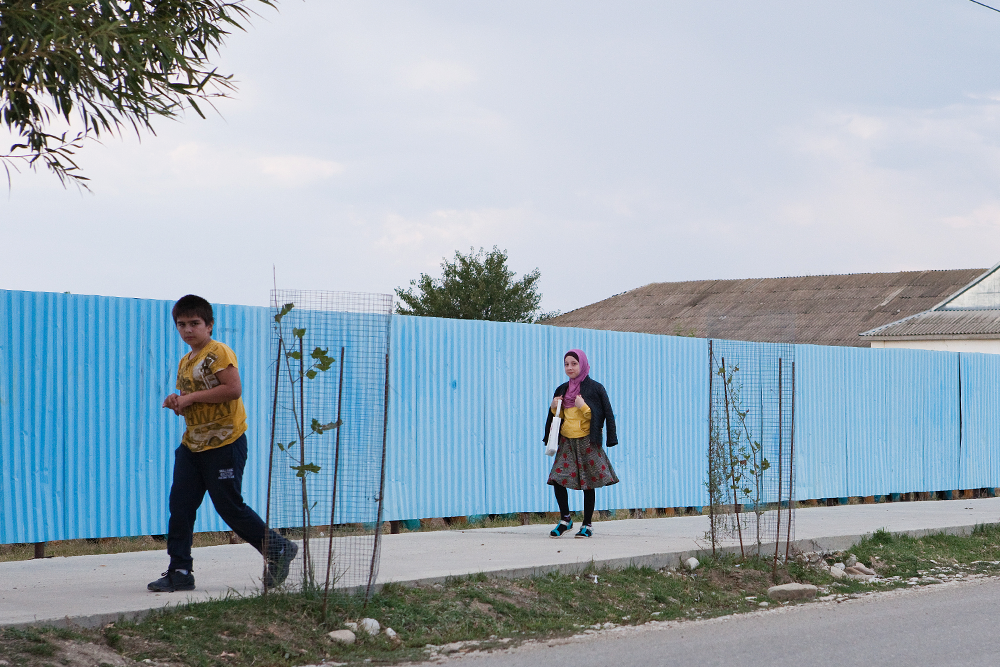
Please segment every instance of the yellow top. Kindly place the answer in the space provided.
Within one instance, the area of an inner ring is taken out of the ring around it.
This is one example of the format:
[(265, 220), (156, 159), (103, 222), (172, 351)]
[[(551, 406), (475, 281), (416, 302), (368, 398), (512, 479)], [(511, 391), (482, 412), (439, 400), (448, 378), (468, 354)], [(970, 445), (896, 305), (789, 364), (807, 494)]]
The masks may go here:
[[(570, 438), (581, 438), (589, 436), (590, 432), (591, 412), (591, 408), (585, 405), (583, 408), (571, 407), (563, 409), (562, 414), (563, 420), (560, 429), (560, 434), (565, 437)], [(553, 410), (553, 415), (557, 414), (557, 410)]]
[[(230, 444), (239, 438), (247, 430), (246, 413), (242, 400), (238, 398), (224, 403), (194, 403), (185, 410), (184, 416), (187, 427), (181, 442), (194, 453), (221, 447)], [(231, 366), (238, 368), (236, 355), (228, 346), (212, 339), (193, 359), (190, 353), (181, 359), (178, 368), (176, 388), (185, 394), (213, 388), (221, 384), (215, 374)]]

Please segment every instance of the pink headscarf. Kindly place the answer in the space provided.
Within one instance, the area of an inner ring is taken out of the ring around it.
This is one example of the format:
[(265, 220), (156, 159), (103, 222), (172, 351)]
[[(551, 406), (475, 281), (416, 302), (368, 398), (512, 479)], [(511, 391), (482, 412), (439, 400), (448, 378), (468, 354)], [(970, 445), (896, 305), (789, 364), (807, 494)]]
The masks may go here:
[(563, 409), (569, 408), (574, 406), (576, 397), (580, 394), (579, 388), (582, 381), (588, 377), (590, 368), (586, 354), (582, 350), (576, 349), (572, 349), (564, 355), (564, 360), (566, 356), (575, 356), (578, 360), (580, 364), (580, 372), (578, 376), (570, 379), (567, 390), (563, 398)]

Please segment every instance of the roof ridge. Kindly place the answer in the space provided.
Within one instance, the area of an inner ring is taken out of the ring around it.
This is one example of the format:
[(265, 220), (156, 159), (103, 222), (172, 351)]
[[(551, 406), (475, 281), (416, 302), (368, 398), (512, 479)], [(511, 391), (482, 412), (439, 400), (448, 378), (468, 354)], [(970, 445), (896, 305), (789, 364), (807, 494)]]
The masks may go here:
[(983, 274), (983, 269), (938, 269), (869, 273), (825, 274), (810, 276), (785, 276), (777, 278), (714, 278), (699, 280), (649, 283), (567, 312), (547, 322), (551, 325), (666, 334), (680, 327), (701, 336), (753, 340), (795, 340), (808, 343), (866, 346), (872, 338), (859, 336), (916, 314), (940, 301), (941, 297)]
[(890, 272), (857, 272), (845, 273), (792, 275), (765, 277), (733, 278), (711, 278), (675, 281), (664, 281), (652, 282), (619, 294), (624, 294), (654, 285), (702, 282), (729, 282), (775, 280), (803, 278), (841, 277), (867, 275), (873, 276), (884, 275), (899, 275), (909, 273), (923, 275), (929, 273), (958, 272), (981, 272), (986, 271), (990, 269), (972, 268), (961, 268), (959, 269), (943, 269), (909, 270)]

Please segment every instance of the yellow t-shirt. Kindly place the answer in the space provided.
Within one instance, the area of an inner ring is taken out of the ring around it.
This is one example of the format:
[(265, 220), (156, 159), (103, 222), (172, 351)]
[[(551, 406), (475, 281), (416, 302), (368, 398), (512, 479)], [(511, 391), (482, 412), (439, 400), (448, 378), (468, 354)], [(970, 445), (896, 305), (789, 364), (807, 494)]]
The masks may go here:
[[(563, 420), (560, 429), (560, 434), (567, 438), (582, 438), (590, 435), (590, 427), (592, 411), (590, 407), (585, 405), (583, 408), (571, 407), (563, 409), (562, 414)], [(557, 414), (557, 410), (553, 410), (553, 414)]]
[[(185, 410), (184, 415), (187, 428), (181, 442), (194, 453), (221, 447), (232, 443), (247, 431), (246, 414), (242, 398), (222, 403), (194, 403)], [(215, 374), (231, 366), (238, 368), (236, 355), (229, 347), (213, 339), (192, 359), (190, 353), (182, 358), (178, 367), (176, 388), (184, 394), (210, 389), (221, 385)]]

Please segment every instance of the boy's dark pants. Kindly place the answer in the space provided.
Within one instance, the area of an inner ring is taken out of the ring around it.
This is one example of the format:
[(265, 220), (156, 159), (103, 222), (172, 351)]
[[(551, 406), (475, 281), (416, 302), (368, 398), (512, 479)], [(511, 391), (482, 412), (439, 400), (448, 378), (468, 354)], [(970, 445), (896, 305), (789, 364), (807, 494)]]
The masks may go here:
[[(192, 570), (192, 552), (193, 529), (197, 511), (207, 491), (217, 512), (236, 534), (263, 554), (265, 538), (268, 532), (265, 524), (256, 512), (244, 503), (241, 492), (242, 478), (247, 456), (247, 441), (245, 433), (230, 445), (195, 453), (182, 444), (175, 451), (175, 463), (169, 501), (170, 513), (167, 544), (171, 570)], [(279, 553), (287, 540), (271, 530), (269, 547), (272, 554)]]

